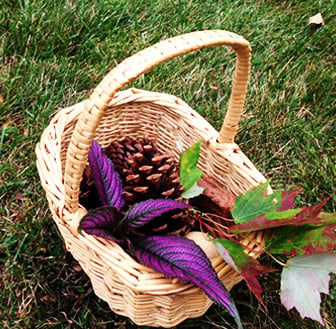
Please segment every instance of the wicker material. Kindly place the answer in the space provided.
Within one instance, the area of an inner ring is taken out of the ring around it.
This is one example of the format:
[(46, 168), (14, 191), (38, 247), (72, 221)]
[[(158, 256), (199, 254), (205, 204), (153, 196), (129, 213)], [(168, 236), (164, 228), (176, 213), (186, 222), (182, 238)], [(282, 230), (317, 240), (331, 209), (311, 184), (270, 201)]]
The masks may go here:
[[(79, 187), (84, 168), (87, 162), (88, 149), (94, 137), (104, 146), (115, 140), (119, 140), (125, 136), (139, 137), (146, 135), (156, 140), (160, 151), (171, 151), (178, 157), (177, 142), (181, 140), (186, 148), (201, 139), (202, 147), (199, 166), (205, 173), (215, 178), (221, 185), (237, 195), (266, 180), (233, 141), (235, 137), (245, 98), (250, 68), (250, 44), (243, 38), (233, 33), (219, 30), (188, 33), (159, 43), (136, 54), (122, 62), (108, 74), (96, 88), (88, 100), (60, 111), (45, 130), (36, 148), (38, 169), (43, 187), (46, 193), (53, 217), (65, 241), (66, 247), (78, 261), (91, 280), (96, 294), (108, 303), (113, 312), (130, 317), (136, 324), (166, 327), (172, 327), (187, 318), (202, 316), (212, 303), (203, 292), (191, 284), (185, 284), (176, 279), (165, 278), (164, 275), (138, 263), (122, 250), (116, 243), (77, 232), (78, 223), (86, 212), (78, 202)], [(222, 128), (219, 133), (205, 120), (183, 101), (174, 96), (165, 94), (133, 89), (119, 92), (119, 89), (153, 67), (171, 58), (205, 47), (227, 45), (232, 47), (237, 53), (236, 73), (234, 78), (229, 106)], [(241, 280), (240, 276), (236, 273), (219, 258), (211, 260), (220, 278), (229, 289)], [(246, 242), (250, 247), (251, 254), (257, 257), (263, 242), (263, 232), (249, 235)]]

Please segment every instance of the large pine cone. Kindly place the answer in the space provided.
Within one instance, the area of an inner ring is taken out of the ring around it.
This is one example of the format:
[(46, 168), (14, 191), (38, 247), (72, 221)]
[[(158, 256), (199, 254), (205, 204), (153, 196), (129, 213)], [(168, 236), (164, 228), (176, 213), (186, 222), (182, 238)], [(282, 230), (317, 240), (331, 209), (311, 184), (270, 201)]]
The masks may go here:
[(116, 142), (112, 142), (104, 151), (112, 160), (116, 169), (122, 177), (124, 185), (126, 203), (129, 205), (149, 199), (167, 198), (177, 200), (182, 200), (182, 195), (183, 187), (179, 181), (178, 165), (175, 160), (173, 154), (169, 153), (160, 153), (152, 140), (146, 137), (137, 139), (127, 138)]
[(91, 170), (89, 165), (88, 164), (85, 168), (82, 181), (81, 180), (79, 198), (79, 203), (83, 206), (88, 210), (90, 210), (101, 206), (98, 193), (95, 184), (91, 175)]
[(140, 236), (157, 235), (185, 235), (198, 223), (197, 218), (199, 214), (187, 209), (188, 210), (171, 212), (163, 215), (156, 218), (148, 224), (141, 228), (136, 231), (135, 233)]
[[(123, 179), (126, 203), (128, 208), (134, 204), (149, 199), (173, 199), (177, 201), (182, 201), (182, 192), (184, 188), (179, 182), (179, 169), (173, 154), (167, 153), (161, 154), (153, 141), (146, 137), (137, 139), (127, 138), (120, 141), (114, 142), (104, 149), (105, 154), (113, 161), (115, 168)], [(186, 234), (194, 225), (195, 221), (194, 214), (190, 211), (177, 211), (164, 214), (157, 218), (137, 232), (140, 235), (152, 235), (171, 234), (169, 235)], [(92, 209), (100, 206), (97, 192), (92, 179), (89, 165), (85, 170), (81, 186), (80, 202), (88, 209)]]

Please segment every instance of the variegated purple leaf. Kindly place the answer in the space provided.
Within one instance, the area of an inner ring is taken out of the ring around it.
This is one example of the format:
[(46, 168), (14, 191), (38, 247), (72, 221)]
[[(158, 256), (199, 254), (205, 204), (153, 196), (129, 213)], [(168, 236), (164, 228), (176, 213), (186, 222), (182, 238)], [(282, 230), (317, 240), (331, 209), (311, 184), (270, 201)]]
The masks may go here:
[(119, 210), (123, 207), (124, 203), (123, 188), (122, 180), (118, 173), (114, 168), (113, 162), (105, 155), (100, 145), (95, 141), (93, 141), (89, 153), (88, 157), (92, 175), (94, 181), (97, 189), (100, 200), (103, 206), (113, 206)]
[(150, 199), (138, 203), (133, 206), (127, 214), (125, 220), (128, 224), (130, 230), (138, 229), (138, 228), (142, 227), (153, 220), (155, 218), (169, 211), (176, 210), (187, 209), (192, 207), (184, 203), (168, 199)]
[(231, 299), (229, 293), (219, 279), (208, 258), (201, 248), (193, 241), (182, 237), (174, 236), (163, 236), (150, 236), (134, 239), (133, 238), (131, 247), (134, 251), (139, 261), (164, 274), (169, 277), (176, 277), (185, 282), (191, 282), (200, 288), (215, 302), (225, 307), (234, 318), (240, 329), (242, 326), (238, 312), (234, 303)]
[(97, 208), (89, 212), (82, 218), (80, 222), (79, 229), (85, 231), (87, 234), (94, 235), (110, 240), (118, 240), (114, 235), (115, 229), (120, 219), (119, 211), (114, 207), (108, 206)]

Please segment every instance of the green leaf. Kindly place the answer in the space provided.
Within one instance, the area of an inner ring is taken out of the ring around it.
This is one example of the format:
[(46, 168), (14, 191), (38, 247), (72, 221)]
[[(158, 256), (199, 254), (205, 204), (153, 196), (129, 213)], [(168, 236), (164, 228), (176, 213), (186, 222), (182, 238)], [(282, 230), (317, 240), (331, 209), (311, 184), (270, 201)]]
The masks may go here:
[(320, 221), (321, 219), (321, 224), (335, 224), (336, 222), (336, 213), (330, 213), (322, 212), (319, 217)]
[(324, 253), (336, 250), (336, 214), (321, 214), (319, 217), (319, 221), (325, 225), (316, 225), (308, 224), (297, 226), (287, 226), (279, 228), (271, 234), (270, 238), (266, 240), (266, 250), (274, 254), (304, 255), (308, 255), (314, 253)]
[(308, 255), (314, 253), (326, 253), (336, 249), (336, 214), (320, 213), (329, 197), (316, 205), (295, 209), (290, 209), (294, 204), (298, 191), (290, 191), (278, 192), (268, 195), (267, 183), (250, 190), (245, 194), (239, 197), (236, 202), (232, 213), (236, 224), (229, 228), (229, 233), (240, 234), (238, 233), (249, 232), (258, 230), (273, 229), (267, 233), (266, 248), (269, 252), (277, 254), (302, 255)]
[(281, 211), (279, 209), (283, 209), (283, 205), (276, 211), (272, 211), (262, 214), (258, 217), (247, 222), (240, 224), (233, 225), (229, 230), (230, 233), (238, 233), (247, 232), (265, 229), (276, 228), (286, 226), (299, 226), (307, 224), (320, 225), (326, 222), (327, 220), (319, 217), (321, 213), (323, 207), (328, 200), (327, 198), (318, 204), (300, 209), (293, 209)]
[(199, 186), (196, 182), (193, 186), (186, 191), (183, 192), (182, 195), (183, 198), (186, 199), (194, 198), (202, 194), (204, 190), (204, 187)]
[(181, 153), (180, 160), (180, 166), (179, 173), (180, 183), (185, 186), (184, 193), (186, 192), (196, 184), (197, 184), (203, 174), (202, 170), (197, 169), (197, 165), (200, 154), (200, 150), (201, 140), (192, 146)]
[(275, 211), (281, 204), (282, 199), (281, 196), (281, 192), (279, 191), (269, 195), (268, 188), (269, 183), (267, 182), (247, 191), (246, 193), (239, 196), (236, 200), (232, 214), (236, 224), (246, 223), (247, 222), (258, 217), (263, 214), (270, 211)]

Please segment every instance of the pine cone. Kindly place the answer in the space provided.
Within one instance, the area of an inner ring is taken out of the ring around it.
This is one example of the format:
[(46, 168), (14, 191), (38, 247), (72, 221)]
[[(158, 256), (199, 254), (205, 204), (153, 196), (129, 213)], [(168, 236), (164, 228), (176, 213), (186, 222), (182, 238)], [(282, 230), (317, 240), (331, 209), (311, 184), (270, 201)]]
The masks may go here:
[(185, 235), (196, 225), (194, 224), (199, 222), (195, 219), (199, 215), (189, 210), (185, 210), (183, 211), (175, 211), (175, 213), (169, 213), (156, 218), (150, 223), (135, 232), (136, 234), (141, 236), (156, 235)]
[(166, 198), (177, 200), (182, 200), (182, 195), (183, 187), (179, 182), (178, 166), (172, 153), (167, 153), (161, 154), (157, 149), (153, 141), (146, 137), (136, 139), (126, 138), (121, 141), (111, 143), (104, 151), (112, 160), (116, 169), (122, 177), (124, 185), (126, 203), (129, 205), (149, 199)]
[[(112, 142), (109, 146), (104, 149), (105, 154), (113, 161), (116, 170), (122, 178), (124, 186), (126, 203), (129, 209), (133, 204), (150, 199), (172, 199), (178, 201), (182, 201), (182, 192), (184, 187), (179, 182), (179, 169), (173, 154), (167, 153), (162, 154), (158, 150), (154, 142), (147, 137), (134, 139), (129, 137), (120, 141)], [(188, 233), (195, 222), (194, 213), (189, 211), (175, 211), (163, 215), (157, 218), (136, 233), (140, 235), (156, 235), (160, 234), (181, 235)], [(88, 210), (99, 206), (99, 198), (92, 179), (89, 167), (86, 167), (81, 186), (81, 202)]]
[[(122, 177), (124, 185), (126, 203), (130, 206), (138, 202), (150, 199), (172, 199), (178, 201), (182, 201), (182, 192), (184, 188), (179, 181), (179, 171), (178, 164), (175, 160), (174, 155), (170, 153), (160, 153), (157, 148), (154, 142), (147, 137), (138, 139), (126, 138), (120, 141), (111, 143), (104, 151), (113, 161), (116, 169)], [(182, 234), (186, 234), (194, 224), (194, 214), (189, 211), (176, 211), (161, 216), (157, 218), (137, 232), (140, 235), (149, 235), (168, 234), (173, 235)]]
[(80, 186), (79, 203), (85, 207), (88, 210), (96, 208), (100, 206), (99, 196), (95, 186), (95, 184), (91, 175), (91, 171), (89, 166), (88, 164), (85, 168), (82, 181), (81, 182)]

